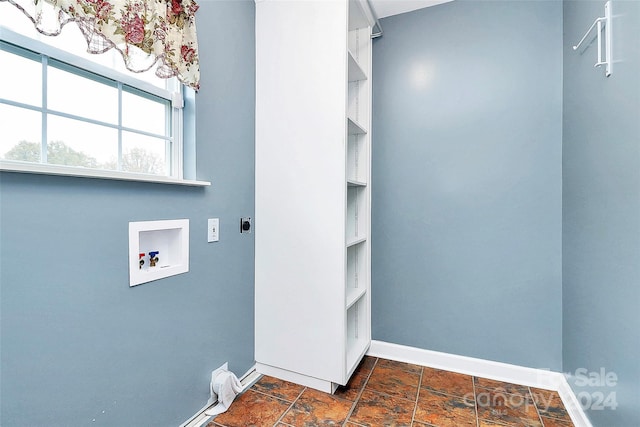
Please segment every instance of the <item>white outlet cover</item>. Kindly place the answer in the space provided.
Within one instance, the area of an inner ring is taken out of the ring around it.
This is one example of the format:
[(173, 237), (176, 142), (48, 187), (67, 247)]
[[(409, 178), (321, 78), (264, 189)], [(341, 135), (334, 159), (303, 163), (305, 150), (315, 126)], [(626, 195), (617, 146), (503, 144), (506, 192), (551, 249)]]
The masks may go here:
[(215, 242), (219, 241), (219, 218), (212, 218), (208, 219), (208, 232), (207, 236), (208, 242)]

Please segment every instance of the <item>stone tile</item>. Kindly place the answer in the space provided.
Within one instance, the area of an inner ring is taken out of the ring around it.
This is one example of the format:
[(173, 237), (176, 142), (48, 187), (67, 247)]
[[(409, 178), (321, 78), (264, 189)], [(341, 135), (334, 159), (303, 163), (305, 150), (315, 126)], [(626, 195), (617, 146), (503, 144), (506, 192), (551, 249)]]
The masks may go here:
[(482, 419), (479, 419), (478, 422), (478, 427), (505, 427), (506, 425), (502, 423), (495, 422)]
[(291, 403), (260, 393), (256, 392), (250, 389), (237, 397), (233, 403), (227, 411), (215, 417), (213, 421), (215, 425), (227, 427), (271, 427), (276, 423), (289, 407)]
[(386, 426), (403, 427), (407, 427), (411, 426), (413, 412), (415, 406), (414, 402), (391, 396), (379, 393), (365, 389), (357, 403), (348, 421), (363, 426), (370, 427)]
[(425, 367), (423, 370), (421, 388), (435, 392), (448, 394), (463, 397), (467, 397), (474, 401), (474, 388), (472, 376), (443, 370)]
[(408, 363), (395, 361), (384, 359), (378, 359), (376, 366), (380, 366), (395, 369), (399, 369), (405, 371), (419, 374), (422, 370), (423, 366)]
[(531, 427), (542, 427), (536, 407), (531, 397), (518, 394), (512, 394), (506, 393), (498, 389), (476, 389), (476, 405), (478, 418), (489, 421), (511, 425)]
[[(453, 427), (476, 426), (476, 410), (478, 415), (477, 427), (505, 427), (512, 426), (539, 427), (574, 427), (560, 397), (557, 392), (469, 376), (441, 370), (369, 357), (365, 357), (352, 376), (347, 386), (339, 388), (335, 394), (331, 395), (271, 377), (264, 376), (247, 392), (237, 397), (229, 411), (216, 417), (209, 425), (219, 427), (301, 427), (343, 425), (347, 427), (378, 426)], [(345, 421), (353, 405), (353, 413)]]
[(571, 421), (567, 421), (549, 417), (541, 416), (541, 419), (543, 423), (544, 427), (574, 427), (574, 425)]
[(294, 426), (341, 426), (346, 419), (353, 404), (352, 401), (345, 400), (332, 395), (315, 390), (307, 388), (288, 411), (282, 419), (282, 422)]
[(484, 378), (474, 377), (476, 387), (480, 387), (495, 390), (506, 393), (512, 394), (516, 394), (524, 396), (529, 396), (529, 390), (527, 386), (510, 383), (494, 380)]
[(369, 372), (371, 371), (378, 360), (378, 358), (370, 356), (364, 356), (357, 369), (358, 370)]
[(530, 390), (537, 408), (541, 416), (544, 416), (558, 419), (567, 422), (571, 422), (571, 418), (565, 408), (561, 398), (557, 392), (543, 389), (531, 388)]
[(365, 389), (371, 390), (414, 401), (416, 400), (420, 379), (420, 373), (406, 371), (391, 367), (385, 364), (378, 363), (373, 370), (365, 387)]
[(251, 387), (251, 389), (257, 391), (291, 402), (295, 401), (300, 394), (304, 390), (304, 386), (265, 375)]
[(352, 375), (348, 383), (344, 386), (339, 386), (334, 394), (339, 397), (354, 401), (355, 401), (362, 388), (363, 388), (369, 375), (375, 364), (377, 359), (369, 356), (365, 356)]
[(460, 397), (453, 396), (434, 393), (426, 390), (421, 390), (414, 417), (415, 421), (423, 422), (441, 427), (459, 427), (468, 426), (472, 427), (476, 426), (476, 421), (475, 402), (472, 400), (466, 400)]
[(355, 371), (348, 383), (344, 386), (339, 386), (334, 395), (351, 401), (355, 401), (359, 393), (363, 389), (369, 374), (370, 373), (361, 371)]

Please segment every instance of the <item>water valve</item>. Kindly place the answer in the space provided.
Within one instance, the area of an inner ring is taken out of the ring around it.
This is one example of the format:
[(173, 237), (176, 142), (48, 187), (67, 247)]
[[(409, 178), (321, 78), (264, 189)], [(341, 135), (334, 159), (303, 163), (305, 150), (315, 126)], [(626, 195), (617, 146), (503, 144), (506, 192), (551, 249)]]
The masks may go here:
[(150, 251), (149, 253), (149, 257), (150, 267), (155, 267), (157, 262), (159, 261), (158, 255), (159, 251)]

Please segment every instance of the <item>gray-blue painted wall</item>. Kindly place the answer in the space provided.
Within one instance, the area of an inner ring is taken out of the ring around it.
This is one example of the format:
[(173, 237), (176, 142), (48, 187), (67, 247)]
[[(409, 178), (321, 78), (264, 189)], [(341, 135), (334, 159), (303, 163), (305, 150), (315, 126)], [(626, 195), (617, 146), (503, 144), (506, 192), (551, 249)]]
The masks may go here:
[[(639, 315), (638, 265), (640, 224), (638, 41), (639, 3), (614, 1), (619, 64), (609, 80), (592, 67), (591, 51), (580, 57), (568, 48), (601, 11), (603, 2), (565, 2), (564, 11), (565, 39), (562, 43), (562, 9), (558, 2), (456, 2), (382, 20), (386, 35), (374, 43), (373, 334), (376, 339), (529, 366), (561, 369), (561, 342), (565, 370), (605, 368), (617, 374), (617, 411), (591, 411), (594, 426), (635, 426), (639, 424)], [(238, 375), (250, 367), (253, 353), (253, 236), (237, 234), (237, 218), (253, 214), (254, 2), (202, 0), (198, 18), (203, 80), (197, 99), (198, 178), (214, 182), (208, 189), (2, 173), (0, 179), (1, 425), (178, 425), (206, 402), (209, 372), (226, 360)], [(127, 223), (135, 220), (191, 218), (191, 272), (130, 289), (127, 274)], [(221, 242), (205, 243), (206, 217), (221, 218)], [(564, 151), (560, 154), (561, 124), (564, 128)], [(564, 93), (562, 87), (562, 51), (564, 55)], [(565, 287), (561, 296), (561, 260)]]
[(385, 35), (374, 42), (373, 65), (372, 322), (372, 338), (432, 350), (540, 368), (561, 369), (561, 204), (562, 60), (562, 4), (557, 1), (457, 1), (381, 20)]
[[(595, 426), (640, 427), (640, 124), (640, 2), (613, 0), (613, 14), (614, 67), (612, 76), (605, 78), (603, 68), (595, 69), (596, 45), (592, 43), (582, 55), (571, 49), (595, 18), (604, 15), (604, 1), (565, 1), (564, 6), (564, 74), (563, 171), (563, 369), (575, 375), (570, 381), (584, 404), (602, 402), (599, 393), (606, 398), (613, 392), (617, 408), (592, 409), (588, 413)], [(599, 374), (602, 369), (617, 376), (617, 384), (603, 387), (576, 387), (576, 369)]]
[[(254, 215), (254, 75), (255, 66), (254, 1), (201, 1), (197, 18), (203, 88), (197, 95), (197, 178), (212, 181), (212, 187), (202, 188), (5, 173), (1, 175), (1, 396), (1, 426), (177, 426), (193, 415), (207, 402), (210, 372), (228, 360), (232, 371), (242, 375), (253, 365), (253, 234), (239, 234), (239, 217)], [(190, 218), (190, 273), (130, 288), (128, 281), (128, 221), (133, 221)], [(209, 217), (220, 217), (220, 243), (206, 243), (206, 222)]]

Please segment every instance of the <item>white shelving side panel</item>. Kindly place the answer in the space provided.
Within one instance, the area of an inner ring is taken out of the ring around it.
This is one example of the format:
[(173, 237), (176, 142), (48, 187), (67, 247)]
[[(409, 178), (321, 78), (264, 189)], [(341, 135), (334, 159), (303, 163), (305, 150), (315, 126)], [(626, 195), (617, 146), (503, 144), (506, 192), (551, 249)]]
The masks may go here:
[(347, 178), (348, 182), (367, 184), (369, 179), (369, 158), (368, 141), (366, 135), (358, 134), (356, 135), (348, 135), (347, 152)]
[(363, 186), (347, 186), (347, 201), (346, 224), (346, 235), (345, 237), (347, 242), (356, 239), (367, 236), (368, 232), (368, 226), (367, 228), (369, 213), (367, 203), (367, 188)]
[(345, 157), (347, 48), (346, 41), (347, 3), (337, 1), (293, 1), (265, 0), (256, 3), (256, 78), (255, 217), (260, 226), (255, 229), (255, 361), (274, 370), (294, 372), (299, 376), (333, 382), (344, 382), (345, 264), (346, 161)]

